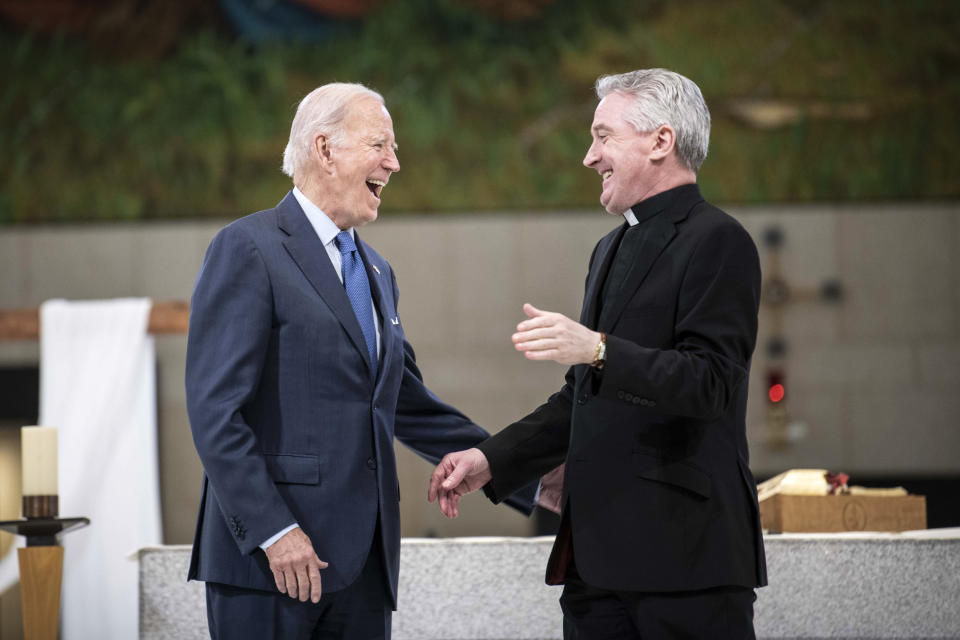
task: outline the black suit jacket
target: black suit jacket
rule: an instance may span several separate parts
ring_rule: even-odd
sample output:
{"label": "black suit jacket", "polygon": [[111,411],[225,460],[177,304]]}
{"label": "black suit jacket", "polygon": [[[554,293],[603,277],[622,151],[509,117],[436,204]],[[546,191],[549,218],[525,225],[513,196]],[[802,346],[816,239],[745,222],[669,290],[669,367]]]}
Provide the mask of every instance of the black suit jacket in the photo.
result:
{"label": "black suit jacket", "polygon": [[647,239],[620,283],[612,281],[601,309],[600,292],[626,225],[614,230],[598,242],[590,261],[581,323],[607,334],[606,364],[601,371],[584,364],[569,368],[563,388],[531,414],[479,445],[490,463],[493,477],[486,491],[495,501],[566,460],[562,524],[548,568],[548,583],[563,574],[571,543],[582,580],[603,589],[644,591],[688,591],[722,585],[761,586],[767,581],[754,479],[748,467],[745,416],[750,362],[756,339],[760,281],[759,259],[753,241],[737,221],[702,199],[696,184],[681,186],[657,197],[662,209],[648,222]]}

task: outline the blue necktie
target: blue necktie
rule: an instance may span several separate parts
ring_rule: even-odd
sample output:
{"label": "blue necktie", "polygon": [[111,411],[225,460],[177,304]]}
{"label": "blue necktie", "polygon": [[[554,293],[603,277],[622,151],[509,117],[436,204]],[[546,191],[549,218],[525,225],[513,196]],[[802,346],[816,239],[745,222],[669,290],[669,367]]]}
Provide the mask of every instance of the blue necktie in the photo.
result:
{"label": "blue necktie", "polygon": [[376,334],[372,308],[372,303],[370,287],[366,271],[360,258],[353,238],[348,231],[341,231],[336,238],[336,242],[342,257],[342,272],[344,285],[352,307],[363,334],[370,357],[371,371],[375,373],[377,368],[376,339]]}

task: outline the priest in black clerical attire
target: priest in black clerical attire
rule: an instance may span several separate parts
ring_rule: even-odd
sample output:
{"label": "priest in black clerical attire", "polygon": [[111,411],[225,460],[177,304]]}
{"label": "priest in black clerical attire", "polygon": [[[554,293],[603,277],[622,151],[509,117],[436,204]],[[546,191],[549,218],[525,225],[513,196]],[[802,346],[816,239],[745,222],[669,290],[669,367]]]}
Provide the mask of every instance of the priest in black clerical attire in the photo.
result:
{"label": "priest in black clerical attire", "polygon": [[563,517],[547,569],[547,583],[564,585],[561,601],[565,638],[587,640],[610,638],[753,638],[754,589],[767,581],[754,478],[750,473],[745,421],[750,362],[756,339],[761,276],[756,246],[738,221],[704,200],[696,183],[698,171],[708,152],[710,115],[698,86],[688,78],[659,68],[599,78],[596,88],[599,101],[591,128],[592,142],[582,163],[602,176],[601,203],[610,214],[622,215],[625,223],[601,239],[591,255],[580,322],[527,305],[512,342],[530,360],[553,360],[570,366],[562,389],[530,414],[474,448],[445,456],[431,478],[430,495],[450,518],[456,515],[460,496],[481,487],[495,502],[565,461],[562,494],[540,496],[541,503],[554,499]]}

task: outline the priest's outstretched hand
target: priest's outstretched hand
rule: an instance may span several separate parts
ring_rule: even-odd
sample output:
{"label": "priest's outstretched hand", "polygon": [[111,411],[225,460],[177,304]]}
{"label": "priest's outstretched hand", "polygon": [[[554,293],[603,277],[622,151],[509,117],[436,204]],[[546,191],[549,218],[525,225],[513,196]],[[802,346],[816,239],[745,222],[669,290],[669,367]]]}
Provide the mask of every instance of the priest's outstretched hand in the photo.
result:
{"label": "priest's outstretched hand", "polygon": [[458,516],[458,504],[461,497],[484,486],[492,477],[487,459],[479,449],[473,448],[448,454],[439,462],[431,477],[428,492],[428,502],[439,501],[440,510],[450,519]]}

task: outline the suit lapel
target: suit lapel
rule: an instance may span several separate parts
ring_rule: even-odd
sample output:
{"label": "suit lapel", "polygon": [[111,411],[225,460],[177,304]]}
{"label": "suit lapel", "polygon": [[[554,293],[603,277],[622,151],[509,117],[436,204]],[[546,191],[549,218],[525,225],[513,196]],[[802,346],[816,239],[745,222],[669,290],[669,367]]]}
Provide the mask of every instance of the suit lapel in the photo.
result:
{"label": "suit lapel", "polygon": [[594,260],[593,267],[589,273],[585,291],[585,301],[579,323],[589,327],[597,327],[597,308],[599,304],[599,297],[605,279],[605,275],[609,272],[613,258],[628,225],[624,224],[613,233],[606,237],[609,241],[598,246]]}
{"label": "suit lapel", "polygon": [[638,255],[634,256],[620,286],[610,290],[610,299],[605,302],[597,326],[597,331],[610,332],[620,316],[627,303],[634,295],[645,279],[654,263],[677,234],[676,225],[683,221],[693,207],[703,199],[695,184],[678,188],[664,204],[664,209],[647,223],[651,226],[643,243],[638,249]]}
{"label": "suit lapel", "polygon": [[289,236],[282,241],[287,251],[304,275],[334,314],[363,358],[369,369],[371,365],[363,334],[345,290],[334,268],[327,255],[326,250],[292,193],[289,193],[277,207],[279,228]]}
{"label": "suit lapel", "polygon": [[601,312],[597,327],[601,331],[609,331],[615,323],[627,302],[643,281],[655,261],[676,233],[672,221],[668,220],[663,216],[659,216],[651,222],[652,228],[648,230],[645,240],[640,246],[635,249],[637,255],[631,256],[630,265],[621,283],[612,283],[608,297]]}

